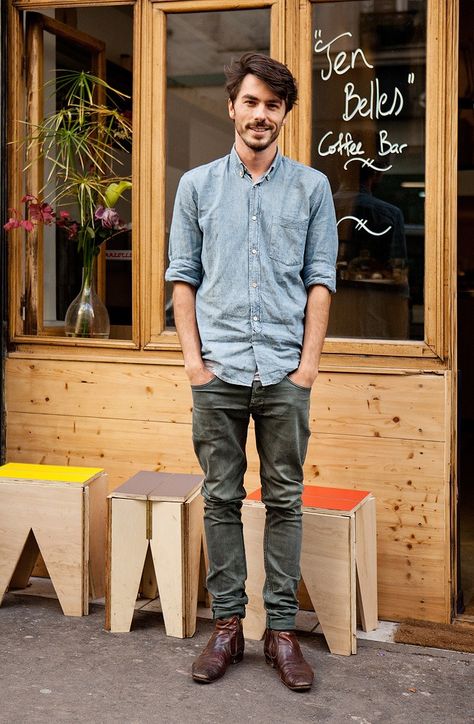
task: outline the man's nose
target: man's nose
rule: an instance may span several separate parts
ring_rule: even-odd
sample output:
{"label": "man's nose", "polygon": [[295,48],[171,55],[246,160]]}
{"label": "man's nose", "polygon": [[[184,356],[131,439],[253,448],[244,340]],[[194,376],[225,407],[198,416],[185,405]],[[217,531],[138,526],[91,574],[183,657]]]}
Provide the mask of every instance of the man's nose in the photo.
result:
{"label": "man's nose", "polygon": [[254,117],[256,121],[262,122],[266,121],[266,109],[264,104],[260,104],[255,107],[254,112]]}

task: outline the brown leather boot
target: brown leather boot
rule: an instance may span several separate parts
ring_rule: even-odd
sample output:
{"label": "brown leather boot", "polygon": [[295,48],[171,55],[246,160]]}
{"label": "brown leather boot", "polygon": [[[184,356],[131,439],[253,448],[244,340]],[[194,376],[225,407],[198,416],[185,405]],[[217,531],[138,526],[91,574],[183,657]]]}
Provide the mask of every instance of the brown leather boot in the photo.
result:
{"label": "brown leather boot", "polygon": [[310,689],[314,678],[314,674],[311,668],[304,658],[295,635],[293,631],[282,631],[267,629],[265,633],[264,651],[266,662],[276,668],[280,675],[282,682],[289,688],[296,691],[305,691]]}
{"label": "brown leather boot", "polygon": [[244,651],[244,639],[240,617],[236,615],[229,619],[217,619],[215,623],[215,629],[206,647],[193,664],[192,669],[192,676],[194,680],[203,683],[211,683],[224,675],[230,663],[237,663],[242,660]]}

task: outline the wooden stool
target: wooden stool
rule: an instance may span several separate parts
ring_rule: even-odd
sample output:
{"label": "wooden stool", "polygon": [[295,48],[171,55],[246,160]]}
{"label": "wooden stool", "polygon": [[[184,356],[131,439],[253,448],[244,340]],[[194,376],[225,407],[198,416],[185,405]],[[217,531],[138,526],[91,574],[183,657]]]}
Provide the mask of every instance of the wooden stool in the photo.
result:
{"label": "wooden stool", "polygon": [[[331,653],[347,655],[356,652],[356,591],[362,626],[365,631],[377,629],[376,519],[375,498],[365,491],[305,486],[303,494],[303,533],[301,559],[301,574]],[[248,574],[246,588],[249,601],[244,626],[244,633],[247,638],[259,640],[264,635],[266,618],[262,597],[262,590],[265,578],[263,559],[263,536],[265,521],[265,508],[261,500],[261,490],[257,489],[243,503],[242,515]]]}
{"label": "wooden stool", "polygon": [[64,614],[72,616],[81,616],[88,613],[89,597],[95,598],[104,596],[105,530],[107,479],[103,469],[95,468],[10,463],[0,467],[0,601],[8,587],[25,589],[40,551],[43,558]]}
{"label": "wooden stool", "polygon": [[106,628],[113,632],[129,632],[137,596],[147,555],[151,556],[159,592],[161,606],[167,635],[183,638],[193,635],[195,631],[203,523],[203,501],[200,495],[202,476],[148,472],[142,471],[111,493],[108,499],[108,522],[106,616]]}

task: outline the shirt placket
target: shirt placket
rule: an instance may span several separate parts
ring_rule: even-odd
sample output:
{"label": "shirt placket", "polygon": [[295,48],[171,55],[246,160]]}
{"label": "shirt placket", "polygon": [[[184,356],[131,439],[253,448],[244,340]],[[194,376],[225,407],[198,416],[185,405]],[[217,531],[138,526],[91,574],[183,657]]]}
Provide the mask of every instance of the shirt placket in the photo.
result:
{"label": "shirt placket", "polygon": [[252,331],[252,335],[261,333],[261,293],[260,289],[261,273],[260,232],[261,225],[260,221],[261,209],[261,183],[253,183],[250,194],[249,221],[249,277],[250,319]]}

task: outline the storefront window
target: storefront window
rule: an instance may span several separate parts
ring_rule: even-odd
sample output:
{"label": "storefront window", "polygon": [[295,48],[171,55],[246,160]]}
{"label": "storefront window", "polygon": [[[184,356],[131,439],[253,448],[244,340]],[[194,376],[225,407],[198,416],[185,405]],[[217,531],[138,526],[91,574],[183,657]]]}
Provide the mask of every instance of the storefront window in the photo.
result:
{"label": "storefront window", "polygon": [[339,252],[337,264],[338,291],[333,300],[328,336],[404,340],[422,340],[424,335],[424,262],[426,11],[426,0],[396,0],[383,2],[316,2],[312,8],[313,80],[312,123],[312,165],[328,175],[333,191],[339,234]]}
{"label": "storefront window", "polygon": [[[119,93],[111,92],[105,87],[97,86],[93,96],[95,102],[116,110],[131,123],[132,103],[133,7],[93,7],[70,10],[45,9],[45,14],[25,13],[27,45],[41,48],[41,55],[29,52],[27,98],[28,118],[27,133],[35,137],[37,124],[63,111],[67,105],[61,85],[69,72],[81,71],[98,77]],[[66,229],[50,224],[39,229],[37,262],[30,264],[28,241],[25,246],[24,272],[26,289],[32,286],[32,274],[38,279],[36,293],[25,294],[24,331],[28,334],[63,336],[66,310],[81,288],[82,256],[78,251],[78,239],[71,239]],[[116,204],[121,229],[101,245],[101,252],[97,262],[97,289],[107,308],[110,321],[110,339],[132,339],[132,300],[131,191],[127,191]],[[39,161],[35,161],[36,147],[26,160],[34,163],[24,173],[25,190],[52,205],[56,213],[66,210],[74,221],[80,218],[76,194],[59,193],[60,179],[65,180],[59,165],[61,160],[56,147],[47,140],[47,154],[37,154]],[[116,132],[109,157],[116,159],[101,170],[96,169],[98,179],[104,179],[101,187],[106,188],[108,177],[131,177],[131,141],[120,142],[120,123],[116,123]],[[92,169],[75,168],[72,156],[71,187],[82,170],[91,177]],[[96,206],[105,203],[97,194],[93,199]],[[34,318],[34,324],[29,324],[29,317]]]}
{"label": "storefront window", "polygon": [[[224,87],[225,79],[223,69],[232,59],[247,51],[253,51],[269,54],[270,42],[270,9],[254,9],[248,10],[169,14],[167,18],[167,118],[166,122],[167,144],[166,188],[166,241],[167,245],[175,194],[179,180],[184,172],[194,167],[211,161],[229,153],[234,139],[234,128],[227,111],[227,99]],[[166,284],[166,325],[169,330],[175,327],[171,299],[172,285]]]}

